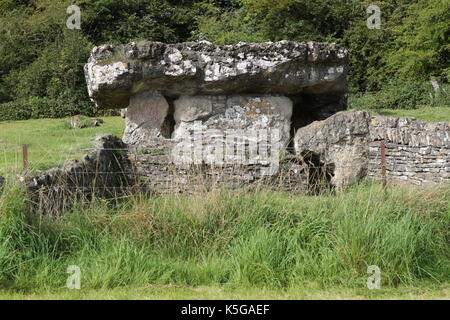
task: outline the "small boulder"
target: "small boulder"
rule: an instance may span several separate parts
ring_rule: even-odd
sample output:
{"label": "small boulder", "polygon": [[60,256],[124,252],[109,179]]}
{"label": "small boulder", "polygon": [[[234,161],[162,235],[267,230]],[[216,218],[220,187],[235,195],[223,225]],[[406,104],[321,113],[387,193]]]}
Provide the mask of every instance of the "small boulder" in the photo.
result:
{"label": "small boulder", "polygon": [[97,118],[90,118],[78,115],[76,116],[71,117],[70,124],[70,128],[73,129],[81,129],[91,127],[97,127],[104,123],[103,119]]}

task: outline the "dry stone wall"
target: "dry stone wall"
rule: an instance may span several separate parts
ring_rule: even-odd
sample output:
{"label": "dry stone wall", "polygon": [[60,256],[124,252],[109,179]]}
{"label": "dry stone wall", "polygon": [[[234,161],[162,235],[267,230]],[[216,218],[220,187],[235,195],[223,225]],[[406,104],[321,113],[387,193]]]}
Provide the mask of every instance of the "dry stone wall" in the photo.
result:
{"label": "dry stone wall", "polygon": [[368,174],[369,177],[379,178],[380,154],[381,156],[380,143],[381,140],[385,141],[386,154],[387,176],[389,181],[397,183],[405,183],[422,186],[431,185],[450,182],[450,122],[429,123],[411,118],[399,118],[373,117],[370,123],[370,135],[369,156],[370,162]]}
{"label": "dry stone wall", "polygon": [[316,163],[333,168],[332,183],[337,187],[344,187],[367,176],[376,179],[381,179],[381,141],[384,141],[387,178],[391,183],[403,183],[422,186],[427,186],[450,182],[450,122],[431,123],[409,118],[370,117],[367,111],[349,111],[338,113],[323,121],[315,122],[310,125],[300,129],[295,136],[296,156],[303,157],[313,154],[316,158]]}
{"label": "dry stone wall", "polygon": [[127,146],[117,137],[110,135],[99,135],[94,140],[92,146],[81,160],[74,159],[66,161],[62,168],[54,168],[44,171],[32,176],[25,176],[21,178],[22,182],[26,185],[30,200],[29,203],[35,211],[50,214],[57,214],[65,208],[70,206],[75,199],[85,199],[89,200],[95,197],[112,198],[121,194],[129,187],[136,185],[136,181],[134,176],[129,174],[131,171],[131,165],[128,159]]}
{"label": "dry stone wall", "polygon": [[308,185],[308,170],[292,156],[283,159],[273,174],[266,174],[268,167],[259,164],[247,165],[225,164],[221,166],[204,164],[185,166],[178,165],[171,160],[170,150],[164,147],[157,147],[155,143],[152,147],[148,147],[143,150],[129,150],[129,160],[133,165],[134,174],[138,177],[141,190],[153,193],[192,193],[217,189],[254,189],[258,188],[288,191],[298,193],[306,193],[311,191]]}

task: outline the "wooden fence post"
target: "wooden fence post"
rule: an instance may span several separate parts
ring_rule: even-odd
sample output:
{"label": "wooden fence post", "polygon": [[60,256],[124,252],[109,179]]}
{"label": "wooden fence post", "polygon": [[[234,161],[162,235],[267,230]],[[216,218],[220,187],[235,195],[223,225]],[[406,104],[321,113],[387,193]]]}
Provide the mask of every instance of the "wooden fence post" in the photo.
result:
{"label": "wooden fence post", "polygon": [[23,144],[22,147],[23,166],[23,174],[26,175],[28,174],[29,165],[28,152],[28,146],[25,144]]}

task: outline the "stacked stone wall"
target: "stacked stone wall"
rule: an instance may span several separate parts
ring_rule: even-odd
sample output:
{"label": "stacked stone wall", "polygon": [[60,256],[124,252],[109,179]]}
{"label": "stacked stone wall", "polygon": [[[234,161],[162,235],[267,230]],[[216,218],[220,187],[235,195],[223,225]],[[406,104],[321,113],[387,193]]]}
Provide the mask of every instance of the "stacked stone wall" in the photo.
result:
{"label": "stacked stone wall", "polygon": [[384,141],[386,153],[386,165],[388,181],[422,186],[448,182],[450,181],[450,123],[446,122],[434,123],[430,123],[410,118],[397,118],[375,117],[371,119],[370,127],[369,162],[368,176],[377,179],[380,177],[381,149],[380,141]]}

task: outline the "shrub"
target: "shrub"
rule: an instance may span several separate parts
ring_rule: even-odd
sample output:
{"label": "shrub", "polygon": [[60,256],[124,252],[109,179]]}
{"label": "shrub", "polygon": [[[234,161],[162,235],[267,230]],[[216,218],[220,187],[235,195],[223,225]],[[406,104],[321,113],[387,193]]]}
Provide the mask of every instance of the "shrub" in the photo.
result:
{"label": "shrub", "polygon": [[43,98],[37,97],[31,97],[27,99],[22,99],[10,102],[0,104],[0,121],[26,120],[40,118],[62,118],[78,114],[82,114],[87,116],[91,116],[95,115],[94,105],[88,101],[83,100],[77,101],[75,96],[74,98],[62,97],[58,99]]}
{"label": "shrub", "polygon": [[398,80],[394,80],[385,85],[380,91],[376,92],[357,93],[349,97],[349,107],[353,109],[416,109],[428,106],[449,106],[448,97],[450,90],[444,86],[445,91],[435,94],[430,82],[426,81],[419,82]]}

